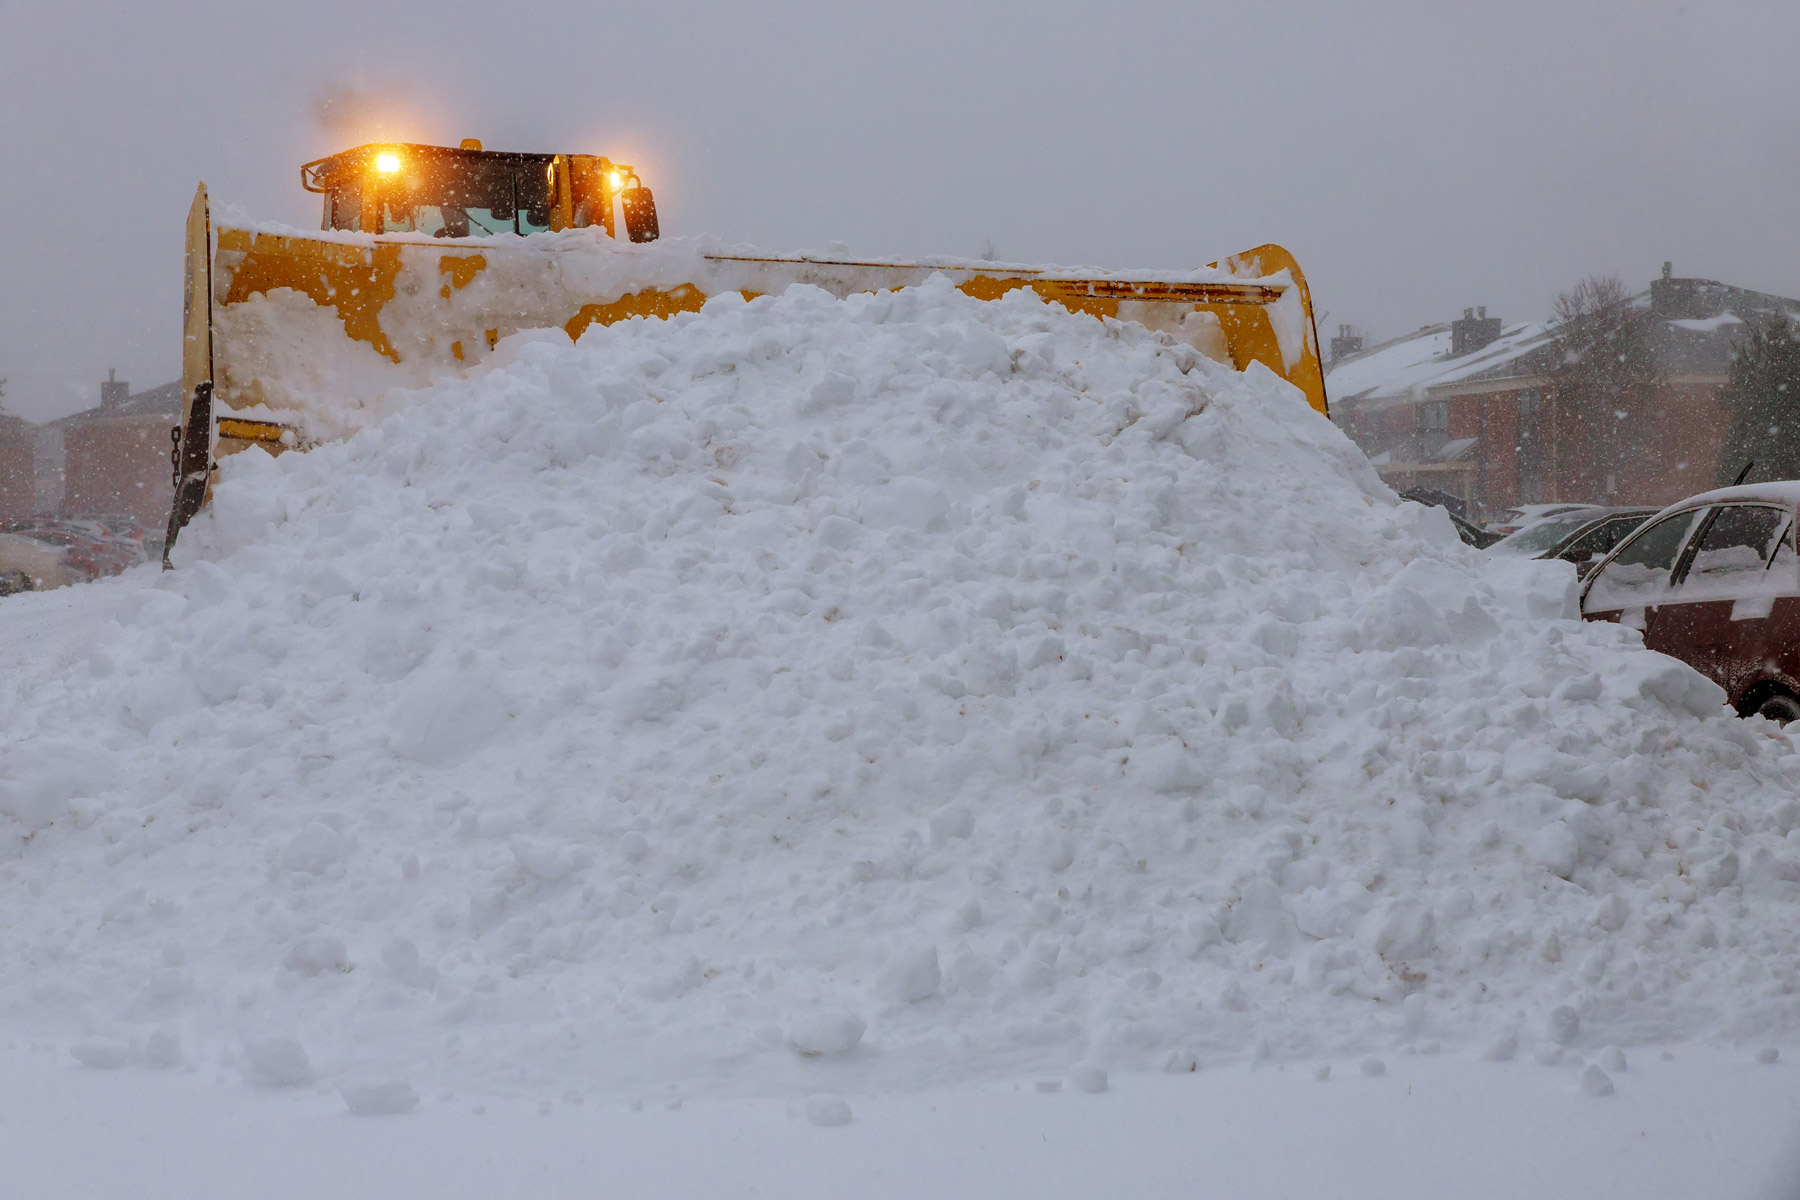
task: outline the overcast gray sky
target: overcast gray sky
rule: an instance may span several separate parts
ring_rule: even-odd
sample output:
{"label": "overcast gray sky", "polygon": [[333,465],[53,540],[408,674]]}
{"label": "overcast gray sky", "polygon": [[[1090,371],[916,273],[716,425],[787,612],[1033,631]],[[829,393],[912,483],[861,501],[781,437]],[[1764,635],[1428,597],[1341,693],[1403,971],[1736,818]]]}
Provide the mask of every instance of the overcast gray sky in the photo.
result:
{"label": "overcast gray sky", "polygon": [[912,2],[874,5],[808,0],[533,3],[528,0],[141,4],[0,0],[0,154],[9,210],[0,225],[0,369],[9,410],[38,420],[92,405],[109,365],[141,390],[178,374],[182,221],[196,181],[259,217],[316,226],[318,201],[298,188],[298,163],[374,137],[444,142],[475,135],[492,148],[597,152],[635,163],[656,192],[665,233],[706,232],[784,250],[844,241],[859,253],[978,254],[989,239],[1005,259],[1125,267],[1188,267],[1268,240],[1287,244],[1309,275],[1323,326],[1350,321],[1383,338],[1482,304],[1510,320],[1544,316],[1554,293],[1587,273],[1615,272],[1640,285],[1671,258],[1677,271],[1799,297],[1800,4],[1759,2],[1511,3]]}

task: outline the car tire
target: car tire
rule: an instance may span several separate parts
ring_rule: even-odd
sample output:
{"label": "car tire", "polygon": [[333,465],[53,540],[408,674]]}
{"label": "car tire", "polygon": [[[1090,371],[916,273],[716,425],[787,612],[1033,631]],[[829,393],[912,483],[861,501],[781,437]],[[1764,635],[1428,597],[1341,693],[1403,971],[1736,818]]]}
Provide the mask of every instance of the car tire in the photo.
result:
{"label": "car tire", "polygon": [[1752,715],[1761,716],[1783,726],[1800,719],[1800,700],[1787,692],[1777,692],[1764,697],[1752,711]]}

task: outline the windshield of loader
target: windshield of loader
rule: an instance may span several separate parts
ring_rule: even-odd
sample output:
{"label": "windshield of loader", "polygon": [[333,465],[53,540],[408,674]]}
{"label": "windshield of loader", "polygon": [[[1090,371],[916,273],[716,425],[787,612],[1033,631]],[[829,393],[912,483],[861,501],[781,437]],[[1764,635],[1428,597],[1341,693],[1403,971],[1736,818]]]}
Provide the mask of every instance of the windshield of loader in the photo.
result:
{"label": "windshield of loader", "polygon": [[394,155],[398,166],[372,175],[380,200],[380,232],[413,232],[448,238],[481,237],[541,232],[550,229],[552,196],[550,155],[502,155],[448,151],[427,155]]}

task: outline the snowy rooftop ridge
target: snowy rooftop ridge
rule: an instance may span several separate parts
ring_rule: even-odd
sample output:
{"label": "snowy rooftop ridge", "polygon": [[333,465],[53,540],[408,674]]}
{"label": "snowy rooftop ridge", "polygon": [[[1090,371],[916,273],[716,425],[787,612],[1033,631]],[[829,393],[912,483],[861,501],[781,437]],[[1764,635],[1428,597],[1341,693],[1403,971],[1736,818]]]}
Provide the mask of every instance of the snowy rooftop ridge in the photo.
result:
{"label": "snowy rooftop ridge", "polygon": [[[1554,345],[1557,321],[1553,318],[1506,327],[1493,342],[1461,355],[1452,355],[1450,324],[1427,326],[1329,366],[1325,376],[1327,393],[1333,405],[1380,407],[1422,397],[1435,389],[1450,389],[1491,380],[1528,381],[1542,375],[1548,365],[1546,354]],[[1749,315],[1775,314],[1800,321],[1800,302],[1709,280],[1665,277],[1629,298],[1629,304],[1660,314],[1657,350],[1667,369],[1676,374],[1721,376],[1728,365],[1732,343]]]}
{"label": "snowy rooftop ridge", "polygon": [[1482,378],[1535,373],[1536,361],[1554,338],[1551,321],[1507,326],[1495,341],[1463,355],[1451,355],[1449,326],[1432,327],[1350,359],[1328,370],[1326,377],[1327,392],[1333,404],[1364,405],[1415,397],[1435,388]]}

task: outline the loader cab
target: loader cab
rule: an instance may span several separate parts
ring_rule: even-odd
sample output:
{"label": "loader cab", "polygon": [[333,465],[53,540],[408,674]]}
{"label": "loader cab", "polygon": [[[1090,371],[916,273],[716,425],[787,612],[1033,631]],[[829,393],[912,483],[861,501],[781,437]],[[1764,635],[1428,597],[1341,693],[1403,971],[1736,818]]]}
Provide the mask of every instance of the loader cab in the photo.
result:
{"label": "loader cab", "polygon": [[599,225],[612,238],[620,216],[631,242],[654,241],[659,234],[653,198],[630,167],[596,156],[487,151],[472,138],[456,148],[409,144],[368,144],[301,166],[303,188],[324,196],[322,229],[373,233],[413,233],[453,239],[522,235]]}

